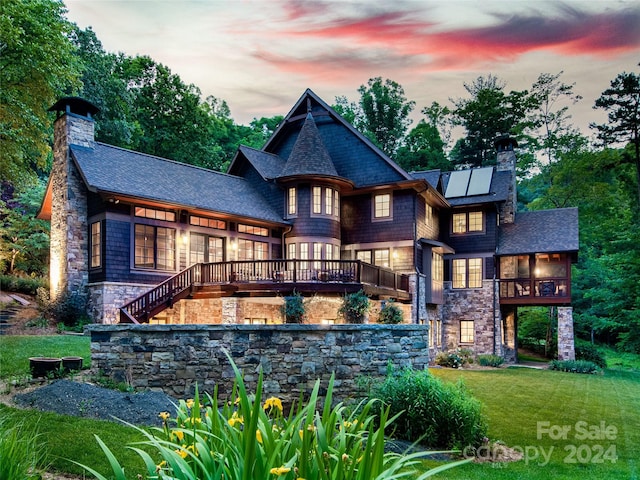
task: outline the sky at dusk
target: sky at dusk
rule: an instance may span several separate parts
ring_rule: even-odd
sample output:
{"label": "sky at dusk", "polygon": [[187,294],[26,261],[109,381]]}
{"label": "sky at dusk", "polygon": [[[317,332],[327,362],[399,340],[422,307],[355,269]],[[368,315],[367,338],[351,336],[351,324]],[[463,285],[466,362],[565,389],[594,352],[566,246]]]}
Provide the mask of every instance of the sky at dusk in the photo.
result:
{"label": "sky at dusk", "polygon": [[253,118],[286,114],[307,87],[331,105],[340,94],[352,101],[359,100],[358,87],[377,75],[395,81],[403,87],[407,98],[416,102],[413,119],[420,119],[420,110],[434,101],[451,107],[450,98],[467,97],[463,84],[492,73],[507,83],[505,91],[529,89],[540,73],[563,73],[562,81],[575,84],[575,91],[585,98],[571,109],[574,124],[587,134],[589,121],[604,122],[606,114],[592,109],[595,100],[619,72],[640,71],[640,1],[593,0],[556,2],[511,0],[497,1],[347,1],[263,0],[246,1],[199,0],[146,1],[140,0],[66,0],[67,18],[82,28],[91,26],[107,52],[146,55],[167,66],[184,81],[199,86],[204,97],[212,95],[227,102],[236,123],[247,124]]}

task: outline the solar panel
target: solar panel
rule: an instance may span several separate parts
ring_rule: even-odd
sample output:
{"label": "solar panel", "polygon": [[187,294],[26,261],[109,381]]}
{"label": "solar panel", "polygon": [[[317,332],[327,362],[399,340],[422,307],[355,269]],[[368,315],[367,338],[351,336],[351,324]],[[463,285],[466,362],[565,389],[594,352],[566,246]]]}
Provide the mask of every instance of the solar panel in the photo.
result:
{"label": "solar panel", "polygon": [[461,197],[466,195],[467,188],[471,172],[470,170],[464,170],[458,171],[451,172],[445,195],[446,198]]}
{"label": "solar panel", "polygon": [[467,191],[467,196],[489,194],[493,171],[493,167],[481,168],[473,169],[471,175]]}

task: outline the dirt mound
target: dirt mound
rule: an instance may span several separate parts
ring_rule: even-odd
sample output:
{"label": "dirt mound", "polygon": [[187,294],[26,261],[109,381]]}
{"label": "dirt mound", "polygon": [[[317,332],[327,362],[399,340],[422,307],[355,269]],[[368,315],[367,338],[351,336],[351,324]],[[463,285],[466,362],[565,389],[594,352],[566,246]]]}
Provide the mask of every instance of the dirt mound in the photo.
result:
{"label": "dirt mound", "polygon": [[121,392],[86,383],[82,383],[65,380],[59,380],[27,393],[16,394],[13,399],[15,404],[22,407],[54,412],[60,414],[91,418],[110,420],[120,420],[137,425],[152,425],[159,426],[163,423],[157,415],[161,412],[166,411],[174,415],[176,410],[177,400],[163,393],[149,391],[138,393]]}

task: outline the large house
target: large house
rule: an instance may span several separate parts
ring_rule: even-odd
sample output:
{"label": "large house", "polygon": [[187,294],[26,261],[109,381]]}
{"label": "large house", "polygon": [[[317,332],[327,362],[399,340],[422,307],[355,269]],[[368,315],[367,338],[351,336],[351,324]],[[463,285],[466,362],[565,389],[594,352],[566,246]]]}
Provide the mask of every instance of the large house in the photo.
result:
{"label": "large house", "polygon": [[431,352],[469,347],[477,354],[495,353],[513,361],[517,358],[517,307],[532,305],[557,306],[559,319],[559,358],[573,358],[573,324],[571,302],[571,265],[578,253],[578,220],[576,208],[516,213],[515,141],[507,136],[497,138],[496,166],[449,172],[406,172],[309,89],[305,91],[261,150],[240,146],[226,174],[95,142],[94,133],[95,106],[77,97],[62,98],[50,110],[58,112],[55,128],[54,165],[39,217],[51,220],[51,298],[74,294],[86,301],[88,314],[99,323],[281,323],[284,298],[297,292],[305,297],[308,323],[339,323],[338,309],[345,294],[363,290],[374,304],[369,322],[389,300],[402,307],[405,322],[431,325]]}

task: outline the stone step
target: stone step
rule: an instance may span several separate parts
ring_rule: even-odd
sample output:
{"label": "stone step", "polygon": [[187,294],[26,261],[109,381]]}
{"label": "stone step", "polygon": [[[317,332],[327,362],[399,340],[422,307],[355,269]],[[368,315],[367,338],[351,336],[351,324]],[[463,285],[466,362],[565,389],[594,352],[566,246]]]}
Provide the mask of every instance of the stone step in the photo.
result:
{"label": "stone step", "polygon": [[4,335],[6,330],[10,329],[13,325],[14,324],[4,323],[0,323],[0,335]]}

